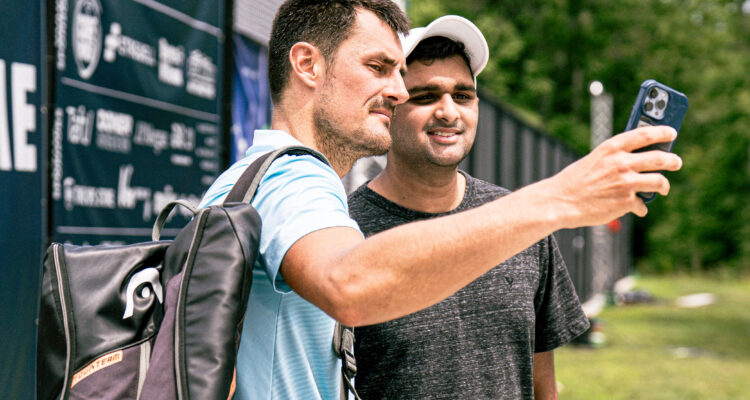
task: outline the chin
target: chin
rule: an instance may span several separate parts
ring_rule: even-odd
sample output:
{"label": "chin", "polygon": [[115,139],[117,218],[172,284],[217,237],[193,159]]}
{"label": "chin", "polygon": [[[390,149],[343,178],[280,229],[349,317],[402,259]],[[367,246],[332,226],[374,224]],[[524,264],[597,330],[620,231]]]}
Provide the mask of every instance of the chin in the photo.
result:
{"label": "chin", "polygon": [[390,132],[388,128],[382,125],[369,130],[368,139],[378,148],[385,147],[385,152],[389,149],[392,141]]}
{"label": "chin", "polygon": [[437,155],[433,154],[427,156],[428,159],[432,164],[443,167],[456,167],[466,158],[467,154],[457,155]]}
{"label": "chin", "polygon": [[439,167],[456,168],[458,167],[461,161],[443,159],[431,159],[430,162],[435,166]]}
{"label": "chin", "polygon": [[385,154],[390,149],[391,143],[391,138],[389,132],[383,129],[377,130],[368,129],[370,130],[354,132],[350,137],[351,139],[348,144],[350,147],[350,151],[357,155],[357,158],[369,156]]}
{"label": "chin", "polygon": [[378,137],[373,140],[368,147],[371,154],[369,155],[381,155],[386,153],[389,151],[391,144],[391,139],[389,135],[383,137]]}

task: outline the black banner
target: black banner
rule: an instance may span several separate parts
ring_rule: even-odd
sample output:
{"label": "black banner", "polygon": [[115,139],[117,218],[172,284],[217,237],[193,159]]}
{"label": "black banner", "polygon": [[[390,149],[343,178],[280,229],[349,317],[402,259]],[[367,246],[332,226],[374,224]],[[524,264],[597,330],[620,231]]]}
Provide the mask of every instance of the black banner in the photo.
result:
{"label": "black banner", "polygon": [[44,242],[43,191],[43,128],[42,107],[44,93],[42,79],[43,30],[42,23],[42,1],[21,2],[10,0],[0,0],[0,104],[0,224],[2,231],[0,238],[0,318],[2,331],[0,345],[0,399],[31,399],[34,395],[35,345],[35,318],[37,310],[39,273]]}
{"label": "black banner", "polygon": [[[131,242],[148,239],[155,216],[165,203],[176,198],[188,198],[196,203],[221,170],[222,120],[225,26],[225,2],[193,0],[56,0],[54,14],[54,50],[55,54],[54,103],[51,142],[51,196],[53,200],[53,240],[76,243]],[[173,226],[182,226],[186,220],[178,217]]]}

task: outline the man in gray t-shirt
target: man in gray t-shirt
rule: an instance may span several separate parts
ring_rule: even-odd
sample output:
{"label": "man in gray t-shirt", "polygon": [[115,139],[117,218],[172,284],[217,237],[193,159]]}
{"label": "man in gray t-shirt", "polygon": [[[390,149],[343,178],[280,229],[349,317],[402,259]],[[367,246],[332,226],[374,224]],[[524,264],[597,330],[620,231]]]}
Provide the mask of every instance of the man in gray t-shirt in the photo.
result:
{"label": "man in gray t-shirt", "polygon": [[[423,310],[389,322],[357,328],[355,350],[358,363],[356,387],[363,399],[400,398],[406,399],[467,398],[510,399],[556,398],[553,349],[568,342],[585,331],[589,324],[583,312],[554,239],[551,235],[512,257],[445,300]],[[409,71],[403,76],[410,100],[396,107],[391,124],[392,144],[385,170],[349,196],[350,213],[367,237],[399,225],[468,210],[507,194],[507,190],[472,177],[458,169],[458,165],[471,149],[476,131],[478,104],[474,79],[484,66],[470,55],[477,54],[476,46],[486,46],[480,31],[464,19],[459,25],[475,29],[446,29],[458,16],[440,18],[427,27],[415,29],[402,41]],[[432,238],[420,237],[413,240],[428,243]]]}

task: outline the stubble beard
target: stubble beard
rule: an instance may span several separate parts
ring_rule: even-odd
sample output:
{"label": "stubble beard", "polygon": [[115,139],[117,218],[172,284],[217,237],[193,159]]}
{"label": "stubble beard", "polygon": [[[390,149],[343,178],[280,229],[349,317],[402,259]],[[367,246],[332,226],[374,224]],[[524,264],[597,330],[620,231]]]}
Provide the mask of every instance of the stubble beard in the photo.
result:
{"label": "stubble beard", "polygon": [[341,168],[341,170],[348,171],[357,159],[368,156],[385,154],[389,149],[392,142],[389,134],[381,135],[375,132],[371,132],[365,125],[348,132],[341,128],[341,124],[329,113],[327,105],[331,104],[324,98],[322,104],[313,112],[313,120],[316,131],[316,144],[318,148],[329,160],[337,171]]}

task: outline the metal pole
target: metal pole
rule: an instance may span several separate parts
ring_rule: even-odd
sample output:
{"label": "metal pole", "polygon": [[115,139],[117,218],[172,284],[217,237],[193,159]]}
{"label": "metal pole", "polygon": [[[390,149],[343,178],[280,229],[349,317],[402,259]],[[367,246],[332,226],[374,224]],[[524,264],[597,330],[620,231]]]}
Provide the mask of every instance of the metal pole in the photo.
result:
{"label": "metal pole", "polygon": [[[613,237],[606,225],[599,225],[591,228],[592,249],[591,253],[592,271],[592,294],[603,294],[610,291],[615,279],[616,270],[615,266]],[[593,149],[612,136],[612,109],[613,102],[611,94],[605,92],[602,83],[594,80],[589,87],[591,95],[591,148]]]}

